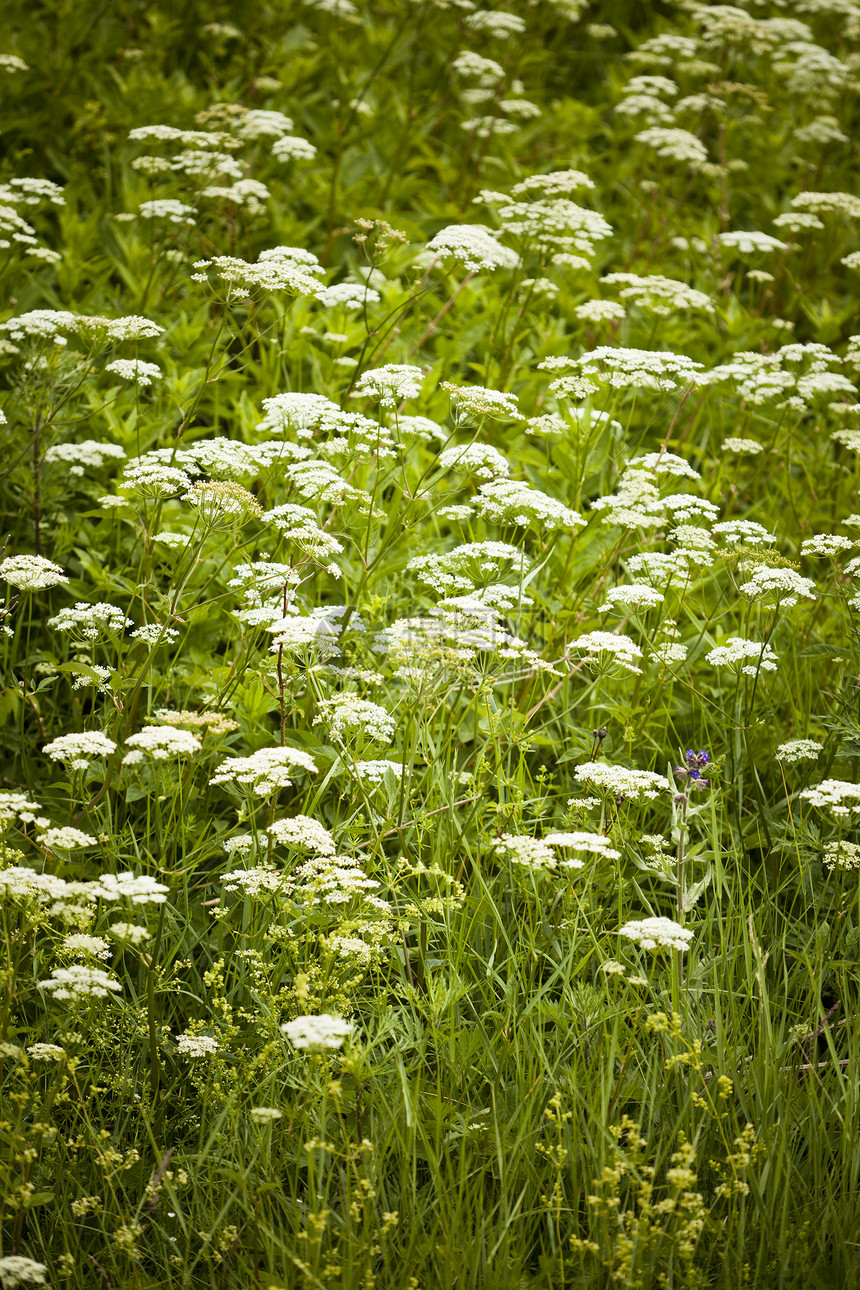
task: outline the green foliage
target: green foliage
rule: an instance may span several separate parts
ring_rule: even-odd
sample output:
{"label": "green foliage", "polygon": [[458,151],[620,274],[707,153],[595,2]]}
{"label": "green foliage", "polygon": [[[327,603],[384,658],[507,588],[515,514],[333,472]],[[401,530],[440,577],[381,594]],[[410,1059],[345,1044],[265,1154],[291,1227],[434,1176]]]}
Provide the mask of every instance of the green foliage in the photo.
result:
{"label": "green foliage", "polygon": [[70,1287],[442,1290],[586,1287],[858,1287],[858,783],[858,490],[856,97],[860,82],[860,8],[851,0],[729,7],[545,0],[487,13],[465,0],[278,0],[251,5],[7,4],[0,70],[1,411],[0,836],[0,1284]]}

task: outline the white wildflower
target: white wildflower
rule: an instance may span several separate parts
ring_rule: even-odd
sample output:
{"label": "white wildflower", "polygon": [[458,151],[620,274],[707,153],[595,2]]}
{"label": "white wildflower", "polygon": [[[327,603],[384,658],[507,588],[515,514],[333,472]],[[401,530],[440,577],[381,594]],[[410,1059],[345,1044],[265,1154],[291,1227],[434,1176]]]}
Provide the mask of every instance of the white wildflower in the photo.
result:
{"label": "white wildflower", "polygon": [[0,578],[22,591],[29,592],[45,589],[65,583],[69,581],[60,566],[40,556],[25,554],[7,557],[0,562]]}
{"label": "white wildflower", "polygon": [[295,1048],[312,1052],[319,1052],[339,1049],[355,1027],[336,1015],[324,1014],[301,1016],[282,1025],[281,1030]]}
{"label": "white wildflower", "polygon": [[81,965],[73,965],[66,968],[56,968],[52,971],[51,978],[39,982],[39,988],[57,999],[75,1002],[89,998],[104,998],[121,990],[120,983],[102,969]]}
{"label": "white wildflower", "polygon": [[791,764],[805,760],[817,760],[823,745],[813,740],[807,739],[796,739],[777,746],[775,755],[778,761],[787,764]]}
{"label": "white wildflower", "polygon": [[693,931],[666,917],[654,917],[626,922],[619,930],[617,934],[638,943],[642,948],[651,950],[674,949],[683,952],[689,948],[694,938]]}

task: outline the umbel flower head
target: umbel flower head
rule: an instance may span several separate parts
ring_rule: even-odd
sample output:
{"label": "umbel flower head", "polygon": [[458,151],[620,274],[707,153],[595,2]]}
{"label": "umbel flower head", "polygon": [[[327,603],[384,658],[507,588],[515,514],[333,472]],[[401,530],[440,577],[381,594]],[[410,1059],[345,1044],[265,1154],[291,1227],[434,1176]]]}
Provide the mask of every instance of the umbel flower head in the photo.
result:
{"label": "umbel flower head", "polygon": [[6,557],[0,564],[0,577],[21,591],[28,592],[45,589],[70,581],[60,566],[40,556],[29,554]]}
{"label": "umbel flower head", "polygon": [[673,949],[683,953],[688,949],[694,938],[692,930],[684,927],[670,919],[665,917],[653,917],[645,919],[628,921],[619,929],[618,935],[634,941],[643,948],[655,951],[663,949]]}
{"label": "umbel flower head", "polygon": [[316,1052],[341,1049],[344,1041],[354,1028],[352,1024],[335,1015],[323,1014],[321,1015],[304,1015],[282,1025],[281,1030],[290,1041],[295,1048]]}
{"label": "umbel flower head", "polygon": [[235,481],[217,481],[213,482],[195,482],[183,496],[183,500],[188,501],[199,513],[203,522],[211,526],[222,526],[243,523],[248,519],[260,517],[263,513],[260,505],[251,493]]}

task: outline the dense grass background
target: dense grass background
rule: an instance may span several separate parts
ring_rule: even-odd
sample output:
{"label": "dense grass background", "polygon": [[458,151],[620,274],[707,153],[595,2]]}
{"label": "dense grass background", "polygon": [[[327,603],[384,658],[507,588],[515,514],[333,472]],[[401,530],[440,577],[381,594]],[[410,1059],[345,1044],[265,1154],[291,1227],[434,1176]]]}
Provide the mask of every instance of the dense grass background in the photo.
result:
{"label": "dense grass background", "polygon": [[[538,0],[512,9],[515,30],[481,29],[468,2],[67,5],[7,3],[0,75],[2,276],[0,500],[5,557],[41,553],[68,580],[34,592],[7,581],[2,682],[3,942],[0,1280],[4,1286],[245,1287],[857,1287],[859,893],[852,852],[831,868],[825,847],[854,840],[852,805],[860,746],[857,612],[849,543],[859,533],[856,281],[860,8],[850,0],[727,7]],[[519,549],[488,575],[469,563],[465,585],[508,587],[482,649],[467,605],[441,642],[416,623],[402,653],[381,651],[378,635],[404,618],[431,620],[442,596],[409,561],[489,540]],[[320,285],[353,284],[352,305],[251,285],[234,292],[193,265],[223,254],[250,263],[279,245],[316,257]],[[92,441],[243,486],[242,516],[208,521],[179,488],[159,499],[127,487],[124,459],[73,447]],[[440,450],[477,441],[505,455],[511,476],[545,496],[531,522],[480,510],[484,477],[438,464]],[[566,397],[547,358],[575,361],[601,345],[685,356],[700,368],[655,389],[647,353],[616,386],[604,366]],[[311,757],[317,770],[266,796],[212,780],[223,760],[282,745]],[[510,268],[474,269],[425,248],[440,229],[484,224],[520,258]],[[261,400],[289,392],[321,395],[364,422],[271,432]],[[324,701],[341,693],[378,703],[395,719],[391,741],[333,730]],[[342,653],[329,659],[314,636],[274,657],[265,621],[323,610]],[[668,777],[653,801],[597,791],[576,770],[591,760]],[[200,751],[122,765],[136,732],[172,719],[201,741]],[[327,1012],[354,1024],[342,1051],[296,1051],[280,1025]],[[664,914],[693,931],[690,950],[651,953],[617,934],[628,921]],[[148,125],[220,133],[225,161],[202,173],[176,140],[128,139]],[[87,639],[48,623],[75,604],[116,604],[133,625]],[[163,904],[28,879],[21,869],[73,884],[131,871],[165,888]],[[33,309],[152,320],[158,334],[122,340],[73,320],[15,323]],[[362,373],[390,363],[413,366],[421,392],[385,405],[360,395]],[[313,818],[341,856],[300,877],[315,848],[263,833],[274,820]],[[73,962],[102,968],[118,988],[105,997],[57,998],[44,984]],[[119,747],[79,772],[43,753],[52,739],[99,731]],[[740,590],[762,565],[815,581],[796,604]],[[277,440],[330,464],[352,491],[302,485]],[[626,634],[642,652],[634,672],[575,643],[594,630]],[[471,415],[444,382],[513,394],[508,415]],[[593,180],[562,194],[580,213],[541,206],[539,175],[573,169]],[[310,507],[330,552],[265,516],[285,503]],[[650,580],[664,596],[654,608],[604,607],[611,589]],[[638,274],[638,295],[601,322],[581,306],[621,297],[610,273]],[[733,636],[758,643],[748,674],[706,658]],[[522,863],[524,842],[573,830],[593,840]],[[709,751],[708,789],[684,797],[686,750]],[[847,815],[800,795],[828,777],[842,782]],[[283,566],[253,597],[234,578],[252,560]],[[198,455],[219,438],[269,450],[254,458]],[[688,131],[669,157],[636,136],[652,128]],[[108,370],[122,358],[159,366],[148,387]],[[778,746],[805,738],[819,746],[807,760],[779,760]],[[775,541],[714,530],[731,519],[759,524]],[[647,517],[629,501],[631,479],[656,488]],[[664,552],[670,572],[642,574],[631,558]],[[292,161],[272,155],[278,135],[308,141]],[[378,757],[394,763],[375,785],[354,764]],[[498,231],[514,199],[531,231]],[[142,203],[168,200],[190,209],[148,219]],[[47,827],[84,830],[89,845],[69,847]],[[188,1056],[179,1035],[211,1040],[209,1055]],[[493,61],[480,75],[462,71],[464,50]],[[719,239],[737,230],[757,234],[750,250]],[[266,134],[254,109],[290,117]],[[145,928],[139,939],[110,931],[118,919]],[[14,178],[49,180],[62,190],[29,190]]]}

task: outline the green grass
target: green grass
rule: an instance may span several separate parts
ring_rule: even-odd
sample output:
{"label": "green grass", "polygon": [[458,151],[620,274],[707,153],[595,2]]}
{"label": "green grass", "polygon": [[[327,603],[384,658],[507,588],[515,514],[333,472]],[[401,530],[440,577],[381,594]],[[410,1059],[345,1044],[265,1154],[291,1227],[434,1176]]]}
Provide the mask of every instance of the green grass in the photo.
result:
{"label": "green grass", "polygon": [[[0,374],[3,615],[0,660],[2,1000],[0,1004],[0,1286],[406,1290],[858,1288],[860,920],[852,794],[860,748],[853,540],[858,536],[857,120],[860,9],[539,3],[511,7],[515,31],[493,35],[467,6],[391,0],[304,4],[73,7],[10,3],[0,90]],[[505,249],[491,268],[426,248],[444,228],[481,224]],[[282,1025],[330,1013],[353,1026],[341,1049],[297,1049]],[[692,935],[688,950],[651,951],[618,932],[629,922],[662,915]],[[221,763],[284,747],[292,771],[255,786]],[[650,796],[598,785],[588,762],[663,776]],[[88,731],[109,741],[80,768],[43,751],[53,741]],[[53,975],[77,964],[106,973],[101,994],[69,998]],[[29,591],[12,560],[37,555],[61,568],[54,585]],[[301,408],[279,426],[272,398],[300,394],[330,400],[323,420]],[[373,398],[364,374],[394,363],[407,369],[391,398]],[[576,643],[593,631],[628,637],[626,662]],[[733,637],[752,642],[744,670],[709,656]],[[475,444],[492,464],[463,471],[440,452]],[[667,157],[637,135],[654,128],[687,131]],[[641,350],[629,382],[611,380],[612,351]],[[130,482],[131,459],[167,479],[160,495]],[[709,752],[705,789],[690,787],[687,750]],[[376,705],[343,724],[329,701],[342,695]],[[509,396],[489,413],[445,384]],[[797,593],[742,590],[762,567]],[[611,593],[647,582],[662,596],[649,606]],[[298,248],[276,285],[267,251]],[[805,760],[776,757],[793,740],[819,745]],[[112,604],[115,624],[85,608],[83,633],[69,610]],[[835,779],[837,809],[804,793]],[[132,318],[126,337],[82,318]],[[156,365],[138,386],[117,360]],[[719,239],[730,231],[757,234],[752,251]],[[166,140],[128,136],[151,124],[174,131]],[[148,726],[175,745],[153,757]]]}

